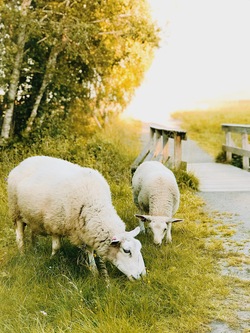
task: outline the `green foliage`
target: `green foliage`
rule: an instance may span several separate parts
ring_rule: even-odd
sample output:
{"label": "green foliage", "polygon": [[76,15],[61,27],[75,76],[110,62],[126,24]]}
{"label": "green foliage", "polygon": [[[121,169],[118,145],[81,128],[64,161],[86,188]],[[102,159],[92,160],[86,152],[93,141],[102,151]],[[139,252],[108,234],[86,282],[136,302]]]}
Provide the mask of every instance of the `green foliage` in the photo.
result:
{"label": "green foliage", "polygon": [[207,237],[212,245],[216,236],[213,227],[214,222],[203,212],[203,203],[187,185],[195,186],[195,180],[189,175],[182,173],[176,175],[181,186],[181,203],[177,217],[184,218],[184,222],[173,226],[173,243],[156,247],[153,243],[151,234],[139,235],[138,239],[142,242],[142,251],[147,269],[147,274],[144,280],[131,282],[113,266],[109,264],[110,288],[106,288],[103,278],[93,278],[87,267],[77,264],[78,250],[65,239],[60,253],[54,258],[50,260],[51,238],[39,237],[37,245],[32,247],[27,234],[27,252],[22,258],[17,251],[12,223],[8,215],[6,193],[6,178],[10,170],[23,159],[30,155],[43,154],[64,158],[84,166],[94,167],[103,173],[111,187],[114,205],[118,213],[125,222],[128,230],[135,227],[138,222],[134,215],[138,213],[132,198],[130,166],[140,151],[139,138],[141,128],[140,123],[115,121],[102,130],[95,133],[74,136],[67,127],[63,133],[25,142],[19,142],[2,149],[0,175],[0,292],[0,331],[4,333],[63,332],[94,332],[101,333],[113,331],[131,333],[153,332],[164,333],[185,333],[208,332],[208,321],[217,317],[217,313],[223,313],[219,299],[227,296],[229,291],[225,281],[217,272],[217,260],[222,250],[218,251],[218,246],[208,246]]}
{"label": "green foliage", "polygon": [[[243,168],[243,160],[242,156],[236,155],[237,154],[232,154],[232,159],[231,164],[239,168]],[[215,161],[219,163],[229,163],[226,160],[226,152],[222,151],[216,156]]]}
{"label": "green foliage", "polygon": [[[26,42],[20,68],[16,68],[15,72],[20,72],[20,77],[16,79],[17,92],[15,99],[13,123],[14,127],[14,135],[22,133],[33,110],[35,105],[39,104],[38,111],[35,117],[40,119],[49,116],[55,111],[61,110],[66,114],[72,111],[72,107],[78,99],[82,102],[82,117],[96,116],[99,122],[103,122],[108,114],[120,112],[125,108],[134,93],[135,88],[139,86],[153,58],[153,51],[158,44],[158,32],[149,14],[149,8],[146,0],[138,1],[123,1],[113,0],[108,2],[104,1],[52,1],[36,0],[31,3],[25,21],[27,27],[25,31]],[[20,7],[16,1],[3,1],[0,14],[3,23],[0,29],[2,33],[3,49],[0,68],[5,73],[1,77],[0,86],[7,91],[11,83],[12,73],[15,63],[15,57],[20,51],[15,43],[21,32],[20,23]],[[9,101],[7,92],[3,104],[0,110],[2,117],[8,104],[14,101]]]}
{"label": "green foliage", "polygon": [[178,170],[173,170],[174,173],[177,181],[178,187],[181,189],[188,189],[196,191],[198,191],[199,187],[199,180],[191,173],[181,169],[176,169]]}

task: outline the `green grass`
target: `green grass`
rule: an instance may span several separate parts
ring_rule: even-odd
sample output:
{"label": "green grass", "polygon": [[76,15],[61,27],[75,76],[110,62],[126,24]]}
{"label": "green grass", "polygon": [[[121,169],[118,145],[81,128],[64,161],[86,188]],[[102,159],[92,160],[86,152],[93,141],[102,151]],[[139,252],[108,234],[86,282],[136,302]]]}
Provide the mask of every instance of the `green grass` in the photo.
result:
{"label": "green grass", "polygon": [[[187,130],[189,138],[195,141],[212,156],[215,158],[222,152],[222,146],[225,142],[225,132],[221,130],[221,124],[223,123],[250,124],[250,103],[246,102],[244,103],[229,103],[224,106],[207,110],[180,111],[173,114],[173,118],[180,120],[183,129]],[[242,140],[239,134],[232,137],[237,141]]]}
{"label": "green grass", "polygon": [[228,281],[219,274],[218,261],[223,252],[222,246],[217,244],[216,233],[213,227],[215,222],[204,212],[202,200],[196,196],[193,188],[195,181],[187,175],[179,175],[178,180],[181,190],[181,204],[177,216],[183,218],[185,222],[174,225],[172,230],[173,244],[164,244],[159,248],[154,245],[150,234],[138,236],[142,244],[142,251],[147,269],[147,274],[144,280],[131,282],[114,267],[109,264],[110,288],[106,287],[102,278],[93,278],[87,267],[77,265],[78,251],[65,238],[61,252],[54,258],[50,260],[51,244],[50,238],[40,237],[37,246],[33,248],[27,238],[28,247],[25,256],[20,256],[17,250],[13,226],[8,215],[6,195],[6,178],[10,170],[24,158],[31,155],[42,154],[61,157],[84,166],[94,167],[103,173],[111,187],[114,205],[118,213],[127,225],[128,230],[135,227],[138,223],[134,215],[137,211],[132,199],[130,166],[140,151],[139,137],[141,124],[132,122],[122,123],[117,122],[88,138],[80,136],[76,138],[64,137],[40,139],[28,147],[19,143],[1,152],[0,203],[0,329],[1,333],[36,333],[89,332],[104,333],[113,331],[125,333],[194,333],[209,332],[209,322],[214,319],[223,317],[226,310],[222,305],[222,300],[226,298],[230,292]]}

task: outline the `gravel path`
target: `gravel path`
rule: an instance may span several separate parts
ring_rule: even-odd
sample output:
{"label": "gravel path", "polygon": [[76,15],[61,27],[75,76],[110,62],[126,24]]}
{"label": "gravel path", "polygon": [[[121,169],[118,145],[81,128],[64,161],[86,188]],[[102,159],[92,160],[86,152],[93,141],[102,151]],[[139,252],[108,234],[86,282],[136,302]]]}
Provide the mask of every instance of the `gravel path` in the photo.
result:
{"label": "gravel path", "polygon": [[[237,187],[238,180],[234,181],[236,174],[231,175],[226,183],[235,183],[235,187],[226,186],[218,190],[218,187],[212,186],[208,189],[213,179],[207,179],[207,186],[205,191],[201,191],[196,193],[204,200],[206,211],[214,217],[221,219],[224,224],[233,229],[234,233],[230,238],[222,236],[218,236],[224,241],[225,250],[235,254],[242,260],[238,260],[237,265],[230,265],[226,259],[221,261],[221,271],[223,275],[229,275],[238,279],[238,281],[250,281],[250,172],[245,172],[248,174],[241,187]],[[237,309],[234,313],[239,324],[236,328],[232,328],[225,322],[215,321],[211,323],[211,333],[250,333],[250,295],[246,295],[244,291],[239,286],[238,282],[234,288],[234,294],[224,301],[227,307],[236,305]],[[203,178],[207,176],[208,170],[207,166],[211,165],[209,170],[218,167],[211,156],[204,151],[192,140],[187,140],[183,145],[182,160],[187,162],[187,169],[195,172],[195,168],[200,171],[196,174],[200,179],[202,184]],[[149,138],[149,124],[144,123],[141,140],[143,144],[148,142]],[[217,182],[223,183],[225,176],[222,172],[218,177]],[[168,126],[178,128],[178,124],[173,122]],[[238,169],[233,171],[237,173]]]}
{"label": "gravel path", "polygon": [[[236,175],[228,179],[229,184],[224,184],[225,178],[227,178],[226,174],[221,173],[217,174],[217,182],[218,186],[222,186],[223,190],[213,185],[209,185],[208,178],[206,184],[203,182],[204,189],[197,193],[204,201],[206,205],[204,209],[213,217],[218,218],[235,233],[231,236],[226,237],[222,235],[219,238],[223,240],[224,247],[226,251],[236,255],[237,261],[230,265],[227,259],[221,260],[221,271],[223,275],[235,277],[240,281],[250,281],[250,191],[250,173],[247,173],[248,176],[242,186],[237,187],[242,180],[237,178],[238,174],[237,171],[242,171],[235,168]],[[237,328],[231,328],[226,322],[218,321],[211,322],[211,333],[250,333],[250,296],[245,293],[243,289],[239,287],[240,283],[236,283],[233,289],[233,293],[224,302],[225,306],[233,308],[236,306],[235,316],[234,320],[238,322]],[[205,162],[206,166],[203,171],[206,173],[209,165],[211,170],[218,165],[214,162]],[[194,142],[192,145],[192,152],[201,150]],[[200,173],[201,178],[205,176]],[[240,188],[246,189],[242,192]],[[204,169],[200,168],[199,172]],[[209,158],[208,155],[205,160]],[[203,164],[202,160],[200,163]]]}

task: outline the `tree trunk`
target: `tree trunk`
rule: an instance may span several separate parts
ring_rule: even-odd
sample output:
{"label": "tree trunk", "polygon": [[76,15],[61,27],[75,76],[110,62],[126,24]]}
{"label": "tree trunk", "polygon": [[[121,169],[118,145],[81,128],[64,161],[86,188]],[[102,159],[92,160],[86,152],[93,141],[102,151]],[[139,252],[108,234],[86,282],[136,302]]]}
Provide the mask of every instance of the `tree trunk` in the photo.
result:
{"label": "tree trunk", "polygon": [[97,117],[94,113],[93,116],[93,118],[95,121],[97,125],[101,130],[102,128],[102,126]]}
{"label": "tree trunk", "polygon": [[30,6],[32,0],[23,0],[21,7],[20,18],[19,29],[19,33],[17,41],[17,51],[13,65],[13,69],[10,80],[10,84],[7,96],[7,101],[8,101],[6,110],[4,110],[4,116],[1,133],[1,141],[5,141],[5,140],[9,139],[10,135],[14,111],[14,105],[20,77],[20,71],[24,52],[24,48],[26,39],[26,29],[27,23],[26,18],[29,6]]}
{"label": "tree trunk", "polygon": [[33,125],[35,118],[36,118],[38,109],[40,105],[41,100],[46,89],[46,88],[50,82],[53,75],[53,69],[55,68],[56,64],[57,57],[60,52],[62,48],[60,47],[54,47],[51,51],[47,64],[46,69],[41,87],[37,96],[30,116],[27,122],[27,125],[25,130],[24,133],[27,134],[32,130]]}

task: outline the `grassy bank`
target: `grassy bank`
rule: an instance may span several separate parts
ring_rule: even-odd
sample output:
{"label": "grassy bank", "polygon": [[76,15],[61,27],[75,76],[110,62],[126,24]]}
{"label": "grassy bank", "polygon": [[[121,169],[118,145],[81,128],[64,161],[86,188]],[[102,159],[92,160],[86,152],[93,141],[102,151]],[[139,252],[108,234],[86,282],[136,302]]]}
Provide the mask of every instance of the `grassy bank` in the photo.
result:
{"label": "grassy bank", "polygon": [[[250,124],[250,103],[246,102],[239,103],[235,102],[235,103],[232,102],[220,107],[206,110],[181,111],[173,114],[173,118],[181,121],[181,126],[188,131],[189,138],[194,140],[213,157],[217,157],[221,153],[222,149],[221,147],[225,142],[225,133],[221,129],[221,123],[246,124]],[[241,139],[239,135],[232,136],[236,141]]]}
{"label": "grassy bank", "polygon": [[114,205],[118,213],[127,225],[128,230],[135,227],[138,223],[134,215],[137,211],[132,200],[130,165],[140,151],[139,137],[140,133],[140,123],[122,122],[111,125],[90,137],[72,137],[68,136],[38,140],[29,146],[18,144],[1,152],[0,203],[0,314],[0,332],[33,333],[89,332],[104,333],[114,331],[128,333],[188,333],[209,332],[208,324],[213,319],[219,318],[223,311],[220,307],[220,300],[225,298],[229,292],[227,281],[218,274],[217,262],[222,250],[222,245],[216,238],[215,222],[203,210],[203,202],[183,183],[179,184],[181,189],[181,204],[177,216],[183,218],[185,222],[173,226],[173,244],[157,247],[153,244],[150,235],[139,235],[142,245],[142,251],[147,269],[147,275],[144,280],[132,283],[114,267],[108,265],[111,283],[111,287],[107,289],[102,278],[94,278],[86,267],[77,265],[77,251],[65,238],[61,252],[54,258],[50,260],[51,239],[40,237],[38,245],[33,249],[28,242],[28,250],[23,258],[17,251],[13,226],[8,216],[6,194],[6,178],[10,170],[23,159],[28,156],[39,154],[49,155],[63,158],[82,165],[96,168],[106,177],[111,187]]}

